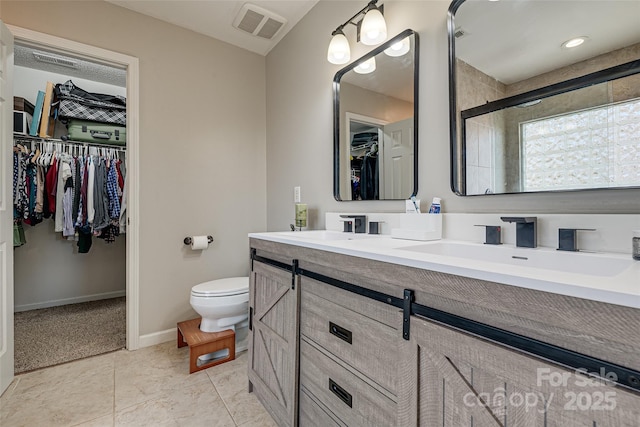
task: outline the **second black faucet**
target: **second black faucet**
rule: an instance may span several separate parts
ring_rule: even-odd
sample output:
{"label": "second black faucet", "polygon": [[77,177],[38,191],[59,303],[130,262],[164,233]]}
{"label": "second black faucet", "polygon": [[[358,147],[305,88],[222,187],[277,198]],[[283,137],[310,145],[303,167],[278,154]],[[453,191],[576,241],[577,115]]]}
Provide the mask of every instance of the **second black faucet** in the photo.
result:
{"label": "second black faucet", "polygon": [[537,248],[537,217],[500,217],[503,222],[516,223],[516,246],[518,247]]}

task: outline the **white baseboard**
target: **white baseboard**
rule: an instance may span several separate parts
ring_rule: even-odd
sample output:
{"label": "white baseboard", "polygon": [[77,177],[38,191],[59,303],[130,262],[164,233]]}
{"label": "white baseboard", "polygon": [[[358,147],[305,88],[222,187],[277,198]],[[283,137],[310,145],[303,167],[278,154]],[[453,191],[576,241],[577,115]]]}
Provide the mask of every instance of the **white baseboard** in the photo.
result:
{"label": "white baseboard", "polygon": [[14,308],[14,312],[19,312],[32,310],[52,307],[65,305],[99,300],[108,299],[126,296],[126,289],[121,291],[117,291],[102,293],[70,298],[46,301],[35,303],[20,305],[16,305]]}
{"label": "white baseboard", "polygon": [[153,333],[140,336],[138,342],[138,348],[142,348],[151,346],[171,341],[177,340],[177,328],[173,328],[162,331]]}

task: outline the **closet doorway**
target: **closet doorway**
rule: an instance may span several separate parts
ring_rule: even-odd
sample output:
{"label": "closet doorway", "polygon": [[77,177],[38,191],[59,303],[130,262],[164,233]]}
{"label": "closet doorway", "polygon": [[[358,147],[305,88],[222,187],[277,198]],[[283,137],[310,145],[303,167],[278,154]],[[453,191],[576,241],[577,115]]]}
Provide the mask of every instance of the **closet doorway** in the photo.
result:
{"label": "closet doorway", "polygon": [[[20,305],[18,298],[21,290],[17,289],[23,276],[16,268],[24,268],[25,260],[16,254],[14,258],[14,271],[13,293],[16,297],[16,311],[33,308],[44,308],[37,305],[52,306],[67,303],[81,302],[93,299],[101,299],[126,293],[126,348],[132,350],[138,348],[138,230],[138,104],[138,59],[133,57],[21,28],[9,26],[17,49],[27,47],[83,60],[120,70],[125,74],[126,86],[123,96],[127,98],[126,184],[127,200],[126,233],[119,236],[123,260],[119,260],[119,268],[125,270],[113,275],[121,282],[125,281],[124,289],[100,291],[100,287],[88,290],[84,295],[68,298],[56,298],[51,289],[45,290],[54,296],[45,295],[30,307],[28,303]],[[73,276],[74,271],[62,262],[48,266],[37,265],[38,260],[33,260],[35,269],[40,268],[40,275],[49,268],[52,275],[63,274]],[[64,242],[59,237],[57,242],[47,242],[51,245],[67,245],[65,249],[71,257],[85,257],[72,247],[77,242]],[[31,233],[35,242],[40,242],[51,237],[44,224],[39,224],[38,234]],[[11,194],[11,182],[4,182],[4,194]],[[92,246],[96,249],[106,243],[94,238]],[[13,310],[2,310],[2,317],[13,315]],[[9,332],[6,337],[13,343],[15,338]],[[104,91],[82,88],[92,92],[106,93]],[[90,270],[79,273],[90,277]],[[120,256],[112,250],[111,256]],[[3,372],[3,383],[7,373]],[[18,60],[13,68],[18,68]],[[96,338],[101,333],[97,329]],[[18,76],[13,72],[14,80]],[[76,152],[81,152],[79,147]]]}

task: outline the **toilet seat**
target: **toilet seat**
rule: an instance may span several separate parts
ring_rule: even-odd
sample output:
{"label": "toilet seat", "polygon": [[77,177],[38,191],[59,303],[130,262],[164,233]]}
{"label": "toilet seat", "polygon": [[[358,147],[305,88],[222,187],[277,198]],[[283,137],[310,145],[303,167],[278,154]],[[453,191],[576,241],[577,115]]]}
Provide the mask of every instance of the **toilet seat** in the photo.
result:
{"label": "toilet seat", "polygon": [[191,291],[191,295],[197,297],[220,297],[247,294],[249,290],[249,277],[235,277],[233,278],[229,278],[214,280],[202,283],[193,287]]}

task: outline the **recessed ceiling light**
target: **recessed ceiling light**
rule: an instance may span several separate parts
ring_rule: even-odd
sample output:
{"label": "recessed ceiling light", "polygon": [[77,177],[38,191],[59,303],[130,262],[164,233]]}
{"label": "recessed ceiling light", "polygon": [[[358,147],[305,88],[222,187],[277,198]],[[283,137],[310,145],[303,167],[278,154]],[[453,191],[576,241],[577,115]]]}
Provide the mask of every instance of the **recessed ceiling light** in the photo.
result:
{"label": "recessed ceiling light", "polygon": [[568,48],[573,48],[582,45],[588,38],[585,36],[581,36],[569,40],[563,43],[561,47]]}

